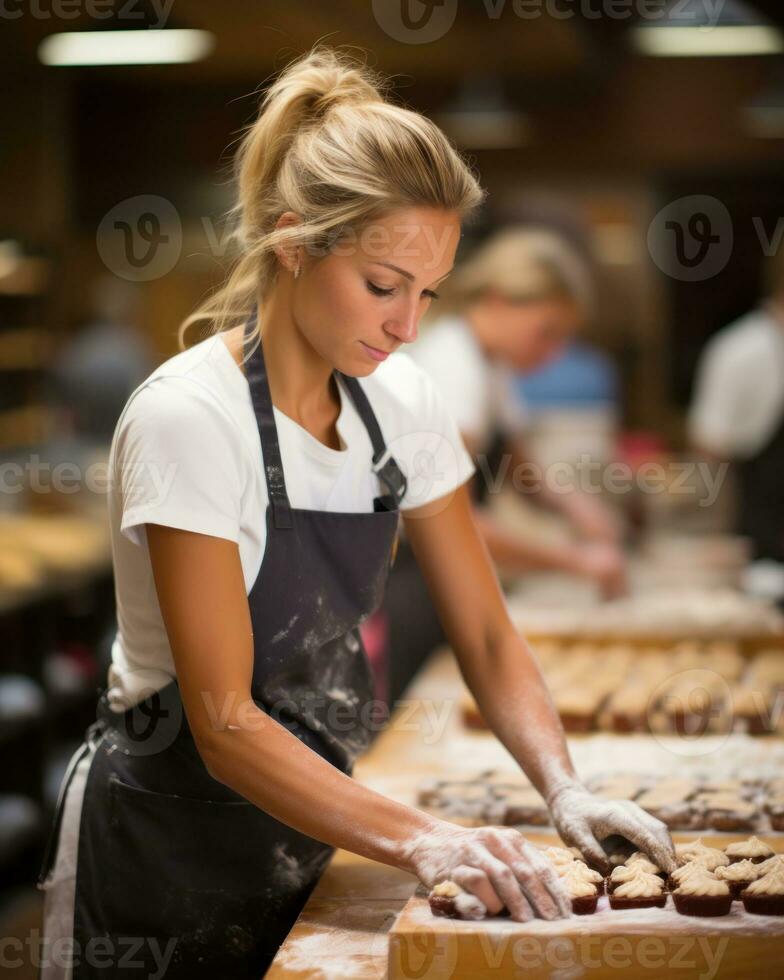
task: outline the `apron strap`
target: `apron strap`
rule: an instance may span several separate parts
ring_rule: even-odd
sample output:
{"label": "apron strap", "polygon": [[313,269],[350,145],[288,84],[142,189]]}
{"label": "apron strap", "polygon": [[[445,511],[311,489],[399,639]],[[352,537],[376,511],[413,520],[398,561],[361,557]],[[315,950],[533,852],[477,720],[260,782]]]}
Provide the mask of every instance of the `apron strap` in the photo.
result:
{"label": "apron strap", "polygon": [[[289,528],[293,526],[273,408],[266,370],[261,339],[250,353],[251,337],[257,318],[257,309],[254,309],[245,326],[244,351],[247,378],[260,433],[268,492],[273,511],[275,528]],[[387,447],[377,420],[366,394],[357,379],[335,371],[334,376],[343,382],[368,432],[373,447],[372,468],[397,507],[407,491],[407,479]]]}
{"label": "apron strap", "polygon": [[403,498],[407,489],[407,479],[387,447],[375,414],[365,393],[357,378],[345,375],[335,370],[335,375],[341,379],[347,388],[370,437],[373,449],[373,459],[372,468],[393,498],[396,506]]}
{"label": "apron strap", "polygon": [[36,884],[37,889],[42,889],[54,865],[67,791],[77,767],[82,760],[97,744],[105,727],[104,722],[100,719],[88,725],[83,743],[72,757],[63,775],[54,814],[53,822],[51,827]]}
{"label": "apron strap", "polygon": [[272,508],[275,527],[279,529],[293,528],[290,504],[286,489],[285,480],[273,408],[264,359],[261,337],[253,351],[249,354],[251,344],[250,340],[257,318],[257,312],[255,308],[245,325],[244,342],[244,354],[246,362],[246,373],[260,434],[265,472],[269,498]]}

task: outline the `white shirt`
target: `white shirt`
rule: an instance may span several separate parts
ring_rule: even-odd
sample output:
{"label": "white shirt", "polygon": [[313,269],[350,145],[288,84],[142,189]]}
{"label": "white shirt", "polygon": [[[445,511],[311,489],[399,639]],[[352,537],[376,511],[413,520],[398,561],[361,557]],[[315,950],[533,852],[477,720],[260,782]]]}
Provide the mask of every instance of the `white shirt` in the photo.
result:
{"label": "white shirt", "polygon": [[421,331],[420,337],[406,350],[437,384],[451,414],[463,434],[476,442],[478,453],[488,449],[496,427],[509,436],[519,435],[526,428],[527,420],[521,396],[513,389],[514,374],[510,368],[489,358],[482,350],[468,323],[461,316],[444,316]]}
{"label": "white shirt", "polygon": [[727,458],[746,459],[761,451],[773,436],[784,415],[784,326],[763,308],[751,312],[723,329],[707,343],[699,364],[694,397],[688,419],[689,435],[694,444]]}
{"label": "white shirt", "polygon": [[[146,539],[145,521],[237,541],[247,593],[259,573],[265,549],[268,495],[259,433],[247,380],[222,338],[216,334],[167,359],[132,393],[118,421],[111,444],[108,471],[110,520],[118,626],[108,678],[108,698],[113,707],[129,707],[166,684],[177,674],[157,598]],[[408,491],[400,506],[402,511],[428,503],[449,493],[472,476],[475,468],[436,388],[409,357],[397,352],[361,382],[389,447],[408,480]],[[371,468],[372,446],[367,431],[348,393],[340,384],[341,409],[336,425],[344,449],[330,449],[277,408],[274,412],[289,500],[293,508],[348,512],[372,512],[374,499],[382,490]]]}

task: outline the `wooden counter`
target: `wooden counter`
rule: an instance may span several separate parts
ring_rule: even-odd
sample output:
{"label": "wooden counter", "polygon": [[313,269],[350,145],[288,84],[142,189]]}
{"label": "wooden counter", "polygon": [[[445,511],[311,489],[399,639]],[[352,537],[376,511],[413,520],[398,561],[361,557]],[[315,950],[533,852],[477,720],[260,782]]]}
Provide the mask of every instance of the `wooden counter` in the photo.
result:
{"label": "wooden counter", "polygon": [[[367,980],[386,978],[390,930],[418,887],[415,877],[344,851],[337,851],[266,975],[271,980]],[[414,804],[418,782],[428,775],[466,775],[487,768],[517,769],[515,762],[491,733],[466,731],[460,717],[460,700],[464,688],[454,659],[449,651],[439,651],[431,658],[414,681],[370,751],[356,764],[355,779],[403,803]],[[783,739],[716,736],[715,754],[703,750],[712,746],[707,739],[699,758],[682,754],[680,746],[649,736],[618,736],[600,734],[569,738],[570,749],[580,776],[594,775],[591,769],[635,770],[673,774],[679,768],[693,771],[695,766],[713,770],[719,755],[724,766],[756,767],[770,774],[784,759]],[[552,832],[526,834],[536,843],[556,843]],[[745,838],[747,834],[721,835],[722,843]],[[697,836],[675,833],[675,840]]]}

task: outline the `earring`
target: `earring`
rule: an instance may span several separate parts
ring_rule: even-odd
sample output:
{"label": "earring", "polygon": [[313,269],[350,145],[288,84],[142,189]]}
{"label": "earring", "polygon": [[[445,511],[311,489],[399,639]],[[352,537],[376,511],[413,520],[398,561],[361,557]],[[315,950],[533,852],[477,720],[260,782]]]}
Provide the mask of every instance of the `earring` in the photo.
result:
{"label": "earring", "polygon": [[299,278],[301,270],[301,268],[299,264],[295,269],[294,273],[294,277],[295,279]]}

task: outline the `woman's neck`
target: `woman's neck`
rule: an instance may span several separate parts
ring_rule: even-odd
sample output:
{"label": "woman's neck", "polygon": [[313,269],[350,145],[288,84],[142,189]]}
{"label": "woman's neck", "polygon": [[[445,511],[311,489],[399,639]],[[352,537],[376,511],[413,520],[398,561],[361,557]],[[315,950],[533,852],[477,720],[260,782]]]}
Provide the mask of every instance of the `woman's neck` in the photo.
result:
{"label": "woman's neck", "polygon": [[[259,301],[261,332],[264,358],[272,402],[280,411],[306,429],[318,439],[333,448],[340,448],[340,442],[335,429],[335,423],[340,411],[340,396],[331,366],[320,357],[302,335],[290,315],[290,304],[282,302],[279,292],[275,290],[263,304]],[[226,343],[236,362],[242,367],[244,332],[243,325],[227,332]]]}

